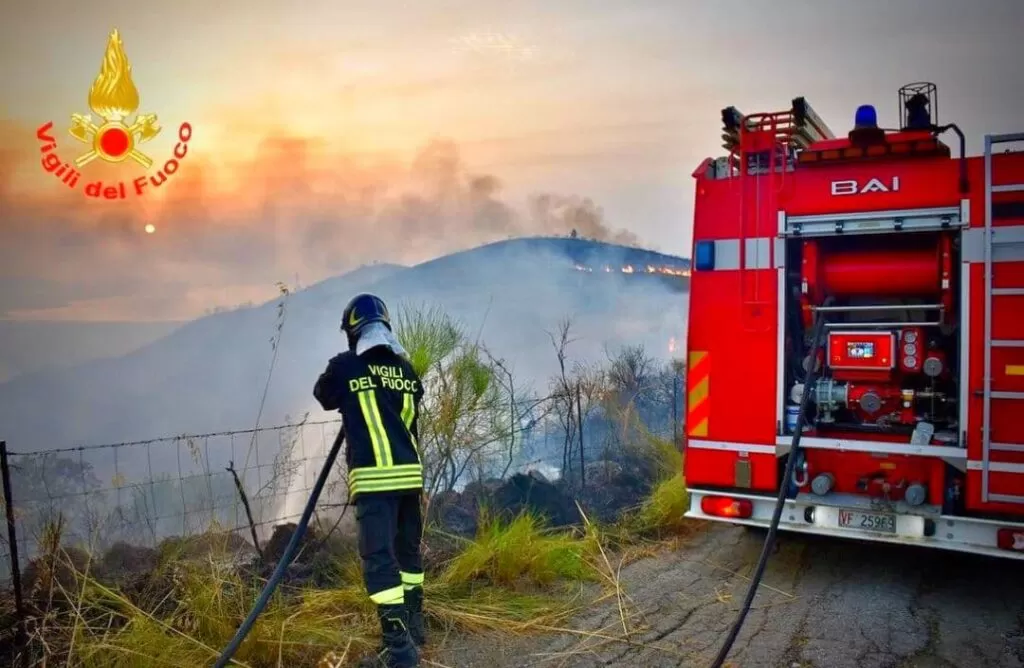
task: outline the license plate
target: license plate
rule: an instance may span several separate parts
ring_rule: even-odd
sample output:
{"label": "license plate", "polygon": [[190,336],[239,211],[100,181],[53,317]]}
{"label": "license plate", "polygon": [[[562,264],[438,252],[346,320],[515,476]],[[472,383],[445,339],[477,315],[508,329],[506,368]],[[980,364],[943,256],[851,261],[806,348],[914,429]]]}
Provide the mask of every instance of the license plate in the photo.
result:
{"label": "license plate", "polygon": [[896,516],[891,514],[877,513],[868,513],[850,510],[839,510],[838,517],[839,526],[843,528],[850,528],[882,533],[896,533]]}

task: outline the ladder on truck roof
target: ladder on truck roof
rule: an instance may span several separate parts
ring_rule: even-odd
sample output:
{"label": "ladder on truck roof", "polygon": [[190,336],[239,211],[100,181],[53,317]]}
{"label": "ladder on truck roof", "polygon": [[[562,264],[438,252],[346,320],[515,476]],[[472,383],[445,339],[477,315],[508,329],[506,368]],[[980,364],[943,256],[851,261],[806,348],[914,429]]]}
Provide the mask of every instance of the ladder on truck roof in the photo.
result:
{"label": "ladder on truck roof", "polygon": [[741,148],[740,130],[748,132],[769,131],[774,135],[777,143],[801,149],[806,148],[815,142],[835,138],[834,134],[802,96],[791,100],[791,108],[787,111],[745,115],[733,106],[726,107],[721,113],[723,125],[722,147],[732,153]]}
{"label": "ladder on truck roof", "polygon": [[[767,282],[762,275],[766,269],[772,269],[772,244],[765,236],[761,214],[763,209],[777,210],[776,200],[785,182],[786,172],[793,169],[796,150],[806,148],[815,142],[834,138],[833,133],[802,96],[792,99],[790,110],[744,115],[733,106],[722,109],[723,131],[723,147],[729,150],[729,171],[738,166],[740,180],[739,203],[739,286],[741,305],[741,327],[745,333],[768,332],[773,324],[767,316],[774,311],[764,291],[777,289],[775,278]],[[766,218],[774,223],[775,217]]]}
{"label": "ladder on truck roof", "polygon": [[1000,144],[1024,142],[1024,133],[986,135],[984,157],[985,189],[984,268],[984,336],[983,407],[981,480],[981,492],[982,502],[995,502],[1024,504],[1024,494],[1018,495],[990,493],[991,455],[992,451],[1024,452],[1024,443],[993,442],[991,436],[993,400],[1020,400],[1024,405],[1024,392],[1000,391],[992,389],[992,348],[1024,348],[1024,338],[992,340],[993,303],[997,297],[1024,296],[1024,286],[1010,287],[993,287],[993,264],[995,256],[1010,245],[1019,246],[1024,245],[1024,234],[1001,233],[993,224],[994,196],[999,193],[1014,192],[1024,192],[1024,183],[994,185],[993,180],[993,147]]}

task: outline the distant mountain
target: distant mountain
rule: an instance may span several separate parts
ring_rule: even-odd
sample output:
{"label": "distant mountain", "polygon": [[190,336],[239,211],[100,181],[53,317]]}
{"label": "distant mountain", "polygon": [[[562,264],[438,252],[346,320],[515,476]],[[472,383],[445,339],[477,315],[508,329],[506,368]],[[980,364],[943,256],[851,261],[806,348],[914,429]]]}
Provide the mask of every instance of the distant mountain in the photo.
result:
{"label": "distant mountain", "polygon": [[[369,290],[381,295],[396,312],[404,305],[437,305],[459,320],[513,366],[519,378],[543,385],[554,371],[555,357],[546,330],[554,330],[562,317],[573,317],[576,339],[569,352],[578,359],[602,359],[607,351],[628,344],[645,344],[653,355],[667,356],[668,340],[685,334],[689,261],[682,258],[588,240],[533,238],[499,242],[407,268],[377,264],[312,285],[287,297],[274,372],[260,422],[270,426],[310,411],[313,419],[327,418],[311,397],[311,387],[328,359],[346,345],[338,330],[342,308],[354,293]],[[256,419],[273,353],[270,343],[279,324],[277,300],[265,304],[201,318],[124,356],[26,375],[0,385],[0,435],[19,451],[252,427]]]}
{"label": "distant mountain", "polygon": [[0,382],[5,382],[23,374],[80,364],[93,359],[124,355],[165,336],[181,326],[184,322],[71,322],[49,321],[0,321]]}

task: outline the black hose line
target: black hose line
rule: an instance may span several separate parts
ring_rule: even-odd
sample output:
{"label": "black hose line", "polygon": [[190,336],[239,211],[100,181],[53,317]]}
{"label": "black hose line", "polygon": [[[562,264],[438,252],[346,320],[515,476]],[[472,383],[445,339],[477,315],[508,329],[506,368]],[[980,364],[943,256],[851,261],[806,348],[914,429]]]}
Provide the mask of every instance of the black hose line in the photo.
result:
{"label": "black hose line", "polygon": [[345,438],[345,431],[343,426],[338,433],[325,460],[323,467],[313,488],[300,520],[294,531],[290,541],[252,609],[216,662],[213,668],[223,668],[230,662],[275,591],[287,568],[294,558],[299,544],[306,531],[317,502]]}
{"label": "black hose line", "polygon": [[[752,578],[744,601],[736,620],[712,665],[712,668],[722,667],[742,627],[758,589],[770,554],[774,545],[789,486],[795,467],[800,442],[812,393],[812,387],[818,375],[817,352],[822,344],[826,314],[818,310],[808,366],[806,373],[800,408],[785,470],[779,484],[779,490],[773,515],[754,574]],[[825,305],[831,302],[828,298]]]}

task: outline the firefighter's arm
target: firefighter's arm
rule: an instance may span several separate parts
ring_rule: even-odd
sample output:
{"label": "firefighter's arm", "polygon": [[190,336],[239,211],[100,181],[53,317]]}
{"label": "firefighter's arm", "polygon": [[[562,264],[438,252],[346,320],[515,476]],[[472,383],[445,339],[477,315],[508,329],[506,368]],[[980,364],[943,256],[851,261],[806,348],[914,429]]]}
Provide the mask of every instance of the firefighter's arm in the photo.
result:
{"label": "firefighter's arm", "polygon": [[347,383],[341,368],[341,356],[339,355],[329,361],[326,369],[319,377],[313,389],[313,394],[324,410],[330,411],[340,409],[347,389]]}

